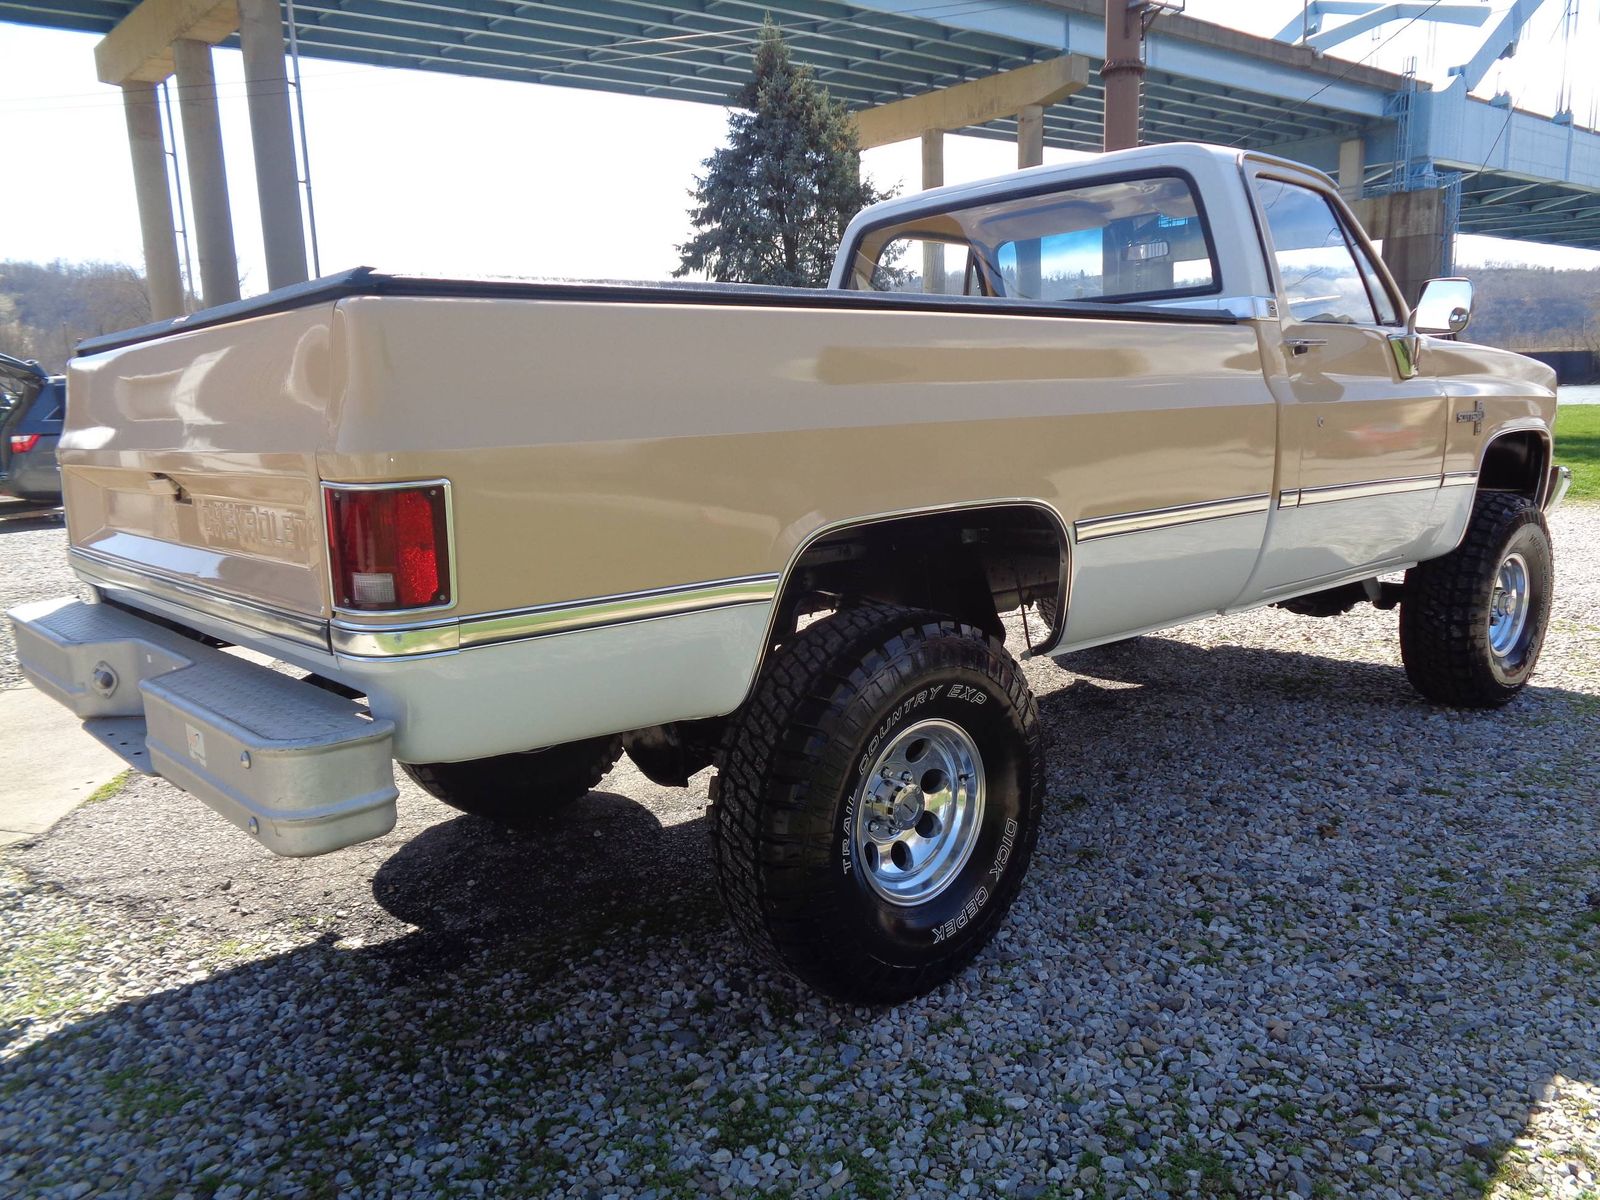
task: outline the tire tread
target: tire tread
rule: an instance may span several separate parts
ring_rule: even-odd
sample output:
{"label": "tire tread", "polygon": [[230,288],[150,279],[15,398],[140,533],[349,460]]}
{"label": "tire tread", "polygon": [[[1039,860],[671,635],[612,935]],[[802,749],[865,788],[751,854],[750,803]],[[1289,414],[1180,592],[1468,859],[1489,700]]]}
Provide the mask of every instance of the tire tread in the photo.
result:
{"label": "tire tread", "polygon": [[[1019,668],[999,643],[980,630],[932,612],[868,602],[854,605],[808,627],[782,647],[767,667],[724,740],[710,821],[718,888],[736,929],[770,962],[836,997],[880,1003],[923,993],[960,969],[986,940],[971,948],[959,943],[950,953],[912,968],[880,962],[841,978],[838,968],[836,924],[828,919],[838,908],[832,892],[821,884],[833,835],[832,823],[807,797],[817,750],[835,738],[859,745],[871,732],[849,719],[849,701],[895,660],[914,658],[929,639],[961,639],[960,665],[981,672],[1002,689],[1022,720],[1036,805],[1042,795],[1042,760],[1036,702]],[[1037,836],[1038,820],[1033,820],[1013,850],[1019,869],[1006,872],[983,914],[996,924],[1016,895]]]}
{"label": "tire tread", "polygon": [[1415,689],[1429,700],[1452,707],[1481,708],[1501,706],[1516,696],[1523,684],[1509,685],[1495,678],[1489,667],[1486,583],[1498,569],[1503,546],[1522,524],[1544,525],[1542,513],[1528,498],[1509,493],[1485,492],[1476,497],[1473,513],[1461,545],[1447,555],[1420,564],[1407,572],[1400,619],[1401,656],[1408,678]]}

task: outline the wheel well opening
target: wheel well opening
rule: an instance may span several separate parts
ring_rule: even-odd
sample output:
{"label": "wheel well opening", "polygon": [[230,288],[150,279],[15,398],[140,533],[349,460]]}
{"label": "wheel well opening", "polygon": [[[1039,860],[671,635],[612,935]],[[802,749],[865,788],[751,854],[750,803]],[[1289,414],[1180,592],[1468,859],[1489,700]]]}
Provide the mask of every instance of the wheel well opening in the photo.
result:
{"label": "wheel well opening", "polygon": [[834,531],[809,544],[800,555],[779,598],[772,642],[779,645],[809,617],[861,599],[943,611],[1003,639],[1002,613],[1039,603],[1040,619],[1030,638],[1035,647],[1051,644],[1064,614],[1063,595],[1067,547],[1059,521],[1051,511],[1035,505],[1014,504],[916,515],[870,522]]}
{"label": "wheel well opening", "polygon": [[1537,501],[1545,484],[1549,451],[1544,438],[1536,431],[1529,430],[1507,434],[1496,439],[1486,448],[1479,474],[1478,487],[1480,491],[1510,492]]}

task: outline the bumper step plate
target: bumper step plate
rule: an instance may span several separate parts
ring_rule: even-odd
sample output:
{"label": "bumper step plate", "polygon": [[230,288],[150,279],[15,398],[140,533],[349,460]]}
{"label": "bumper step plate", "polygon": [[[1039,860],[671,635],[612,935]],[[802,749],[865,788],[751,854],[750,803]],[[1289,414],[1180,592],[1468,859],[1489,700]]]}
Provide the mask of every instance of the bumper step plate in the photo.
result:
{"label": "bumper step plate", "polygon": [[274,670],[206,646],[118,607],[61,599],[20,606],[9,614],[15,629],[18,659],[28,680],[79,715],[90,733],[143,772],[159,774],[199,799],[279,855],[317,855],[385,834],[395,825],[397,792],[392,767],[393,722],[373,719],[358,704]]}

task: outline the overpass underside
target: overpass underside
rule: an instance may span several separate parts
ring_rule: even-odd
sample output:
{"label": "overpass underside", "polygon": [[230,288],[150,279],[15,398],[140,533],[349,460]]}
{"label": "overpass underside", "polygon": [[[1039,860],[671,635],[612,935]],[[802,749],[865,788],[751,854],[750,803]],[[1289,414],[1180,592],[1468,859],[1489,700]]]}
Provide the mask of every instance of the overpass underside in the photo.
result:
{"label": "overpass underside", "polygon": [[[955,28],[937,21],[826,0],[714,0],[705,4],[661,4],[613,0],[530,3],[502,0],[296,0],[295,25],[301,54],[333,60],[700,102],[725,103],[750,74],[755,33],[767,13],[781,25],[798,59],[811,65],[832,94],[853,108],[874,106],[1054,57],[1066,50],[1089,54],[1098,72],[1100,46],[1054,45]],[[1314,101],[1298,104],[1248,86],[1226,86],[1152,67],[1145,79],[1143,125],[1147,141],[1199,140],[1252,146],[1359,133],[1369,120]],[[135,7],[134,0],[0,0],[0,19],[106,33]],[[1096,73],[1092,84],[1045,117],[1045,144],[1079,150],[1099,150],[1105,99]],[[1006,118],[972,132],[1014,137],[1015,121]]]}
{"label": "overpass underside", "polygon": [[[961,128],[964,133],[1019,141],[1019,162],[1037,161],[1043,145],[1090,152],[1100,149],[1104,118],[1105,0],[985,0],[978,4],[929,5],[925,0],[559,0],[294,0],[293,29],[301,54],[321,59],[708,103],[725,103],[750,76],[756,32],[768,14],[782,27],[794,53],[838,99],[861,112],[1071,55],[1087,63],[1087,74],[1069,96]],[[1390,73],[1165,12],[1152,24],[1146,47],[1139,139],[1147,143],[1196,140],[1278,152],[1330,171],[1349,197],[1414,189],[1420,181],[1459,171],[1459,230],[1578,246],[1600,246],[1600,136],[1528,114],[1509,116],[1455,87],[1440,93]],[[178,39],[239,47],[238,14],[283,6],[280,0],[17,0],[0,0],[0,20],[127,37],[134,9],[187,13],[200,32],[180,33]],[[180,68],[166,40],[154,39],[158,60],[101,72],[101,79],[136,91]],[[226,205],[217,198],[220,158],[214,168],[190,162],[190,176],[210,197],[209,210],[219,279],[232,247],[221,237]],[[272,151],[279,209],[285,206],[286,115],[265,112],[257,134],[258,176],[264,147]],[[159,130],[130,110],[130,142],[152,172]],[[185,51],[194,83],[179,93],[215,108],[201,55],[191,46]],[[1438,208],[1435,266],[1448,265],[1455,201]],[[1417,114],[1409,140],[1398,133],[1395,98],[1410,94]],[[258,24],[253,34],[256,52],[269,57],[281,39]],[[278,214],[277,242],[285,243],[300,211]],[[252,87],[252,122],[270,104]],[[924,132],[924,182],[931,182],[929,136]],[[1416,227],[1421,207],[1407,204],[1406,228]],[[214,111],[196,112],[188,115],[214,124]],[[1523,145],[1539,151],[1523,162]],[[1480,144],[1490,149],[1474,166]]]}

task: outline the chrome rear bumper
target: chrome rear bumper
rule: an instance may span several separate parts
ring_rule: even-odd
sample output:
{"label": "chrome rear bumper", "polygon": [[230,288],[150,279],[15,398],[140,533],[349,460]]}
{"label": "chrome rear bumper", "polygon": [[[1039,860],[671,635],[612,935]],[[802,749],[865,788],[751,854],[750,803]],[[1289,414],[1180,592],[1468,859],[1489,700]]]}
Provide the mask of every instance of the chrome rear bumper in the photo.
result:
{"label": "chrome rear bumper", "polygon": [[324,853],[384,834],[395,825],[397,792],[392,769],[393,722],[372,719],[355,703],[297,679],[186,638],[118,607],[61,599],[20,606],[8,614],[14,626],[18,659],[28,680],[83,719],[86,729],[140,770],[166,777],[280,855],[305,856]]}

